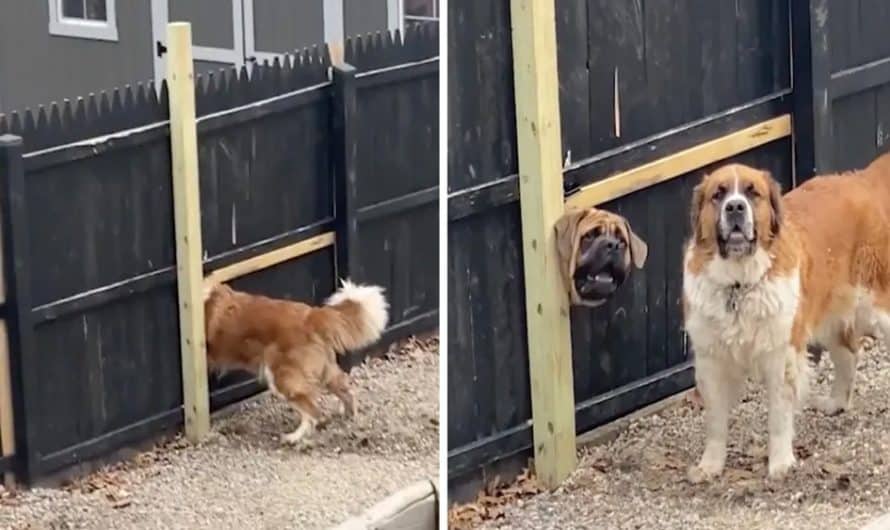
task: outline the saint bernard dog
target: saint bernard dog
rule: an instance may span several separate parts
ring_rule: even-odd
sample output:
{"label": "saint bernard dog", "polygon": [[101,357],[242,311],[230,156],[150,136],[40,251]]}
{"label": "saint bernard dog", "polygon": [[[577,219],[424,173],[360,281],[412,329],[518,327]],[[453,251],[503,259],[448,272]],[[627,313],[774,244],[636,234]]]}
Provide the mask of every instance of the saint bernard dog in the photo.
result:
{"label": "saint bernard dog", "polygon": [[792,446],[794,412],[805,399],[809,373],[808,348],[818,343],[830,352],[836,374],[830,396],[821,398],[815,405],[831,415],[850,407],[859,339],[876,331],[890,337],[890,193],[890,155],[884,155],[862,171],[813,178],[782,197],[779,185],[768,172],[738,164],[725,165],[706,176],[694,190],[691,209],[692,235],[684,254],[683,300],[685,327],[695,355],[696,385],[705,406],[706,442],[700,462],[689,469],[689,481],[700,482],[720,475],[725,465],[729,413],[742,392],[749,373],[765,383],[768,402],[768,473],[771,478],[781,477],[796,464]]}

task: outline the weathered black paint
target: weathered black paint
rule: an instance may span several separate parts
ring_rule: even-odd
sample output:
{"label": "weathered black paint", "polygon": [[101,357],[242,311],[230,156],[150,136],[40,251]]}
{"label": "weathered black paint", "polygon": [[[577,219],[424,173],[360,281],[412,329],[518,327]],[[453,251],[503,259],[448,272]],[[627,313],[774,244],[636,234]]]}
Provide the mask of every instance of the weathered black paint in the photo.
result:
{"label": "weathered black paint", "polygon": [[829,102],[828,119],[833,140],[824,152],[825,170],[837,171],[862,168],[880,153],[886,152],[890,146],[890,45],[884,30],[890,22],[890,3],[862,0],[848,2],[829,0],[825,20],[829,35],[830,56],[822,68],[830,72],[830,81],[826,91]]}
{"label": "weathered black paint", "polygon": [[[736,2],[732,0],[691,3],[659,1],[603,2],[557,2],[557,33],[566,189],[572,189],[791,111],[789,1]],[[460,498],[479,486],[478,477],[530,456],[531,424],[516,153],[509,1],[479,2],[456,0],[449,3],[449,174],[449,232],[448,453],[450,489]],[[690,386],[694,376],[681,325],[680,300],[683,243],[689,231],[688,211],[691,189],[708,167],[601,205],[625,216],[650,246],[646,268],[633,274],[614,299],[600,308],[572,310],[572,335],[577,429],[583,432]],[[787,190],[792,184],[791,139],[782,139],[733,158],[770,169]],[[615,124],[615,81],[619,91],[620,125]]]}
{"label": "weathered black paint", "polygon": [[[24,137],[24,148],[11,140],[0,146],[0,186],[11,343],[20,470],[24,479],[32,479],[152,436],[183,421],[176,290],[174,234],[166,85],[158,91],[148,84],[0,118],[0,134],[9,131]],[[384,285],[393,307],[385,342],[437,327],[437,210],[434,197],[438,178],[438,38],[436,30],[422,25],[395,40],[378,36],[347,43],[347,58],[356,65],[349,96],[342,83],[343,66],[332,83],[327,51],[316,47],[288,61],[198,76],[196,91],[205,272],[335,229],[339,248],[351,248],[349,273],[355,279]],[[336,286],[336,251],[330,247],[233,281],[233,285],[250,291],[320,303]],[[238,373],[210,379],[213,410],[260,390],[254,379]],[[343,364],[359,363],[362,355],[350,355]]]}

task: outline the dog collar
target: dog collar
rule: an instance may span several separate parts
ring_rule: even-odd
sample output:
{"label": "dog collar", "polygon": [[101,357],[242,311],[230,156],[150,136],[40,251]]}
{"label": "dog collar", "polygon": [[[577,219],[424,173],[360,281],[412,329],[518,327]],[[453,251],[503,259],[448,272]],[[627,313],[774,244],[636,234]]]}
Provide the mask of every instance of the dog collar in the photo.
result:
{"label": "dog collar", "polygon": [[743,284],[739,282],[736,282],[727,287],[727,313],[734,313],[738,311],[739,306],[741,299],[752,289],[752,284]]}

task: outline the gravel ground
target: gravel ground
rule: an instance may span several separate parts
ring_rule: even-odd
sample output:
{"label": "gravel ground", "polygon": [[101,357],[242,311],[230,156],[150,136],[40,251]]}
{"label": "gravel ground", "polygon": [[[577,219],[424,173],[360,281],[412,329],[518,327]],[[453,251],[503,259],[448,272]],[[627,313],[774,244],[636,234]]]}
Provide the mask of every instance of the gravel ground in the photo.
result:
{"label": "gravel ground", "polygon": [[[689,402],[635,422],[613,442],[583,450],[578,471],[557,492],[541,494],[514,502],[505,508],[505,517],[481,525],[485,528],[602,528],[639,529],[658,528],[713,529],[858,529],[890,508],[890,356],[883,347],[871,347],[860,362],[853,410],[831,418],[809,408],[797,416],[795,446],[799,464],[789,477],[778,483],[766,480],[766,411],[762,391],[753,383],[746,398],[734,411],[730,428],[729,458],[724,476],[718,482],[706,485],[693,485],[684,480],[687,467],[699,459],[703,446],[704,432],[701,412]],[[812,386],[813,393],[827,393],[831,362],[824,358],[817,368],[818,381]]]}
{"label": "gravel ground", "polygon": [[[352,423],[336,415],[316,432],[309,447],[297,448],[280,445],[277,435],[296,426],[297,420],[286,403],[269,395],[242,405],[238,412],[214,423],[209,441],[192,447],[180,438],[168,440],[128,461],[109,466],[59,489],[37,489],[0,496],[0,528],[29,529],[129,529],[180,528],[184,529],[327,528],[365,509],[399,489],[424,478],[438,479],[438,339],[412,340],[391,349],[385,360],[375,359],[352,371],[360,416]],[[336,402],[325,398],[324,411],[335,415]]]}

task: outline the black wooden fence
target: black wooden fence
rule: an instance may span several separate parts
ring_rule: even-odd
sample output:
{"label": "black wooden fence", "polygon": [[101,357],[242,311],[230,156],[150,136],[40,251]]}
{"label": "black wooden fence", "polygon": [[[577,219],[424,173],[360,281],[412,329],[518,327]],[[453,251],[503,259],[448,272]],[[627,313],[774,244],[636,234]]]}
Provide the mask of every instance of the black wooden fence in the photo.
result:
{"label": "black wooden fence", "polygon": [[860,0],[849,2],[833,0],[824,4],[830,56],[829,66],[824,69],[831,74],[826,84],[829,102],[829,112],[825,117],[826,145],[823,171],[844,170],[863,167],[880,153],[890,150],[890,41],[885,33],[890,21],[890,2]]}
{"label": "black wooden fence", "polygon": [[[797,181],[792,167],[796,161],[800,178],[808,177],[818,158],[831,160],[837,168],[864,164],[886,140],[884,116],[890,117],[890,46],[881,31],[890,25],[890,9],[886,2],[837,0],[665,1],[557,0],[557,34],[565,184],[568,191],[769,119],[792,114],[794,141],[787,135],[731,158],[769,169],[788,190]],[[531,455],[531,411],[525,321],[509,1],[452,0],[449,4],[449,99],[448,208],[449,226],[448,453],[449,479],[454,499],[467,496],[494,473],[509,473]],[[688,210],[691,188],[711,165],[600,205],[624,215],[649,244],[649,259],[644,270],[632,276],[612,301],[596,309],[574,309],[571,316],[577,430],[586,431],[693,385],[693,369],[682,325],[680,301],[683,243],[688,233]],[[833,126],[826,127],[819,97],[823,86],[831,86]],[[833,127],[835,141],[818,136]],[[819,40],[830,26],[830,45]]]}
{"label": "black wooden fence", "polygon": [[[24,147],[6,146],[0,167],[7,297],[5,316],[10,322],[18,464],[22,477],[32,479],[147,438],[182,422],[182,408],[167,93],[148,84],[0,118],[0,132],[24,137]],[[319,302],[334,289],[337,276],[385,285],[392,307],[386,343],[438,325],[437,245],[438,125],[438,31],[434,25],[413,27],[403,36],[375,35],[347,41],[344,65],[336,67],[331,80],[327,50],[317,48],[252,70],[224,71],[196,80],[202,220],[206,272],[333,230],[338,244],[233,281],[236,286],[258,292]],[[260,390],[255,380],[237,375],[211,381],[211,406],[215,409]]]}

